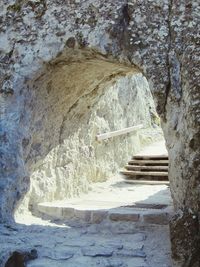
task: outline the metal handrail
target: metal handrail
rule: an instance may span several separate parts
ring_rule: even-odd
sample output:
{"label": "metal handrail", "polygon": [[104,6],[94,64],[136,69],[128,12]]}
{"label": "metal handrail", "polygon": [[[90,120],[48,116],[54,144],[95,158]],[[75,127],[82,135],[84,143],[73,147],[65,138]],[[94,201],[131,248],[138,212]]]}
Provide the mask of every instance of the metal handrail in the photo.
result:
{"label": "metal handrail", "polygon": [[143,128],[143,124],[139,124],[141,125],[131,126],[133,127],[124,128],[119,130],[106,133],[96,135],[96,140],[99,141],[111,138],[112,137],[113,137],[129,133],[137,130]]}

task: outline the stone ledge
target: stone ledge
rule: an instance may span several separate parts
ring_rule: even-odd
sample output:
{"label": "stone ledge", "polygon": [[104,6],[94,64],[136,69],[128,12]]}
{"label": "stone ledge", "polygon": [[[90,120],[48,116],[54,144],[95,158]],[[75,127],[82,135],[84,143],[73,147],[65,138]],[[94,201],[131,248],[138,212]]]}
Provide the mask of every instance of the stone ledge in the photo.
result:
{"label": "stone ledge", "polygon": [[91,219],[90,222],[93,223],[100,223],[105,219],[106,219],[108,215],[108,211],[93,211],[91,215]]}
{"label": "stone ledge", "polygon": [[111,222],[138,222],[144,224],[166,225],[169,223],[170,217],[174,210],[170,206],[165,209],[161,210],[145,209],[127,208],[96,210],[88,209],[87,210],[81,209],[77,209],[70,207],[60,207],[44,205],[42,203],[38,205],[38,211],[43,215],[51,217],[51,219],[70,220],[70,221],[77,220],[93,224],[98,224],[106,220]]}
{"label": "stone ledge", "polygon": [[144,214],[143,217],[143,222],[148,224],[152,224],[167,225],[169,222],[169,214],[167,213],[152,213],[148,214]]}
{"label": "stone ledge", "polygon": [[124,213],[112,213],[110,214],[109,215],[109,219],[112,221],[127,221],[138,222],[140,217],[140,214]]}

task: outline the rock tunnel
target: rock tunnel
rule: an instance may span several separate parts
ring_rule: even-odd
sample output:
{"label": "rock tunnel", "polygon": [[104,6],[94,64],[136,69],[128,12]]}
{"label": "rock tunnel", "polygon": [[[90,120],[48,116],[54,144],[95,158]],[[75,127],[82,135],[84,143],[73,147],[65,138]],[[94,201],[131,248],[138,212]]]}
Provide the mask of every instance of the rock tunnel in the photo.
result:
{"label": "rock tunnel", "polygon": [[[30,183],[30,173],[44,162],[44,167],[38,176],[42,179],[43,174],[52,175],[53,166],[58,166],[57,177],[63,172],[68,171],[63,168],[65,160],[70,165],[69,158],[77,155],[69,155],[59,161],[48,151],[55,150],[58,156],[65,148],[64,134],[68,134],[69,140],[65,146],[80,147],[76,142],[76,138],[80,137],[89,121],[88,115],[92,105],[97,105],[97,99],[105,93],[105,89],[118,83],[135,83],[142,78],[141,72],[146,76],[160,117],[169,153],[170,168],[169,173],[170,185],[176,213],[170,223],[173,258],[183,266],[197,267],[199,263],[199,129],[199,61],[198,38],[199,8],[197,0],[191,3],[168,1],[114,1],[83,1],[67,1],[65,6],[62,1],[51,1],[39,1],[35,4],[31,1],[18,1],[14,4],[10,1],[4,5],[1,14],[2,30],[0,45],[2,65],[1,69],[0,124],[0,163],[1,169],[0,200],[1,204],[0,219],[3,223],[11,220],[13,212],[29,189]],[[94,125],[89,125],[93,131],[93,138],[97,130],[96,125],[101,125],[102,129],[107,129],[111,126],[100,120]],[[82,155],[84,158],[93,153],[90,142],[86,138],[87,148],[87,155]],[[65,95],[62,83],[72,93]],[[87,190],[87,183],[81,181],[83,190]],[[84,121],[82,129],[77,123],[80,119]],[[63,114],[69,114],[70,121],[68,126],[67,119]],[[73,128],[78,132],[79,136],[73,136]],[[77,47],[86,50],[82,55]],[[51,191],[49,198],[58,193]],[[143,120],[147,113],[143,114],[139,117]],[[71,78],[67,80],[64,70]],[[98,114],[101,119],[105,114]],[[101,180],[101,172],[97,175]],[[87,48],[92,48],[89,53]],[[46,187],[45,183],[40,185]]]}
{"label": "rock tunnel", "polygon": [[[137,152],[142,146],[162,137],[162,132],[159,126],[159,120],[157,116],[152,96],[146,79],[138,68],[130,65],[122,64],[113,59],[104,56],[90,49],[72,49],[68,48],[60,55],[45,67],[40,76],[31,80],[28,84],[29,101],[26,102],[26,113],[21,120],[26,127],[26,135],[22,141],[23,157],[30,182],[30,188],[19,206],[18,210],[29,209],[33,212],[37,212],[37,204],[41,202],[60,200],[76,196],[83,192],[87,192],[91,182],[103,181],[118,172],[132,154]],[[125,135],[103,142],[98,142],[96,138],[97,134],[139,125],[142,123],[143,129],[133,134]]]}

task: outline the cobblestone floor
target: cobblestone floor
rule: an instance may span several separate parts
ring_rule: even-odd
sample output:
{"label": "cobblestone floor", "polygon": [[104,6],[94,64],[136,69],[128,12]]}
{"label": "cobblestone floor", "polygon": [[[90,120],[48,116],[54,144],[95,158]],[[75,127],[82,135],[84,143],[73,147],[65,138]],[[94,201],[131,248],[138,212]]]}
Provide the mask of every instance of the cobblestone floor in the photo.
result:
{"label": "cobblestone floor", "polygon": [[27,267],[94,267],[92,266],[106,267],[171,267],[169,233],[168,226],[144,226],[135,224],[130,222],[110,223],[106,222],[99,224],[88,225],[78,222],[70,224],[63,224],[61,225],[33,218],[35,224],[29,226],[23,225],[18,225],[11,227],[0,225],[0,241],[1,247],[0,260],[0,266],[4,267],[3,260],[9,253],[19,249],[24,250],[37,249],[38,258],[28,262]]}
{"label": "cobblestone floor", "polygon": [[[26,251],[34,250],[34,260],[27,261],[27,267],[172,267],[170,252],[169,227],[165,225],[145,224],[141,222],[125,221],[113,221],[105,220],[98,224],[90,224],[80,220],[72,221],[60,221],[58,220],[50,221],[35,217],[27,213],[20,217],[17,224],[11,225],[0,225],[0,267],[21,267],[25,265],[5,265],[5,263],[12,253],[17,250]],[[120,195],[128,196],[128,187],[119,187],[120,192],[117,191],[117,197]],[[96,199],[99,193],[102,197],[102,185],[93,190]],[[162,193],[162,198],[156,196],[156,199],[167,201]],[[158,150],[164,145],[158,143]],[[109,190],[107,193],[113,197],[115,192],[111,194]],[[106,194],[105,188],[103,186],[104,193]],[[136,196],[136,191],[132,189]],[[114,189],[108,188],[112,191]],[[155,149],[155,145],[152,149]]]}

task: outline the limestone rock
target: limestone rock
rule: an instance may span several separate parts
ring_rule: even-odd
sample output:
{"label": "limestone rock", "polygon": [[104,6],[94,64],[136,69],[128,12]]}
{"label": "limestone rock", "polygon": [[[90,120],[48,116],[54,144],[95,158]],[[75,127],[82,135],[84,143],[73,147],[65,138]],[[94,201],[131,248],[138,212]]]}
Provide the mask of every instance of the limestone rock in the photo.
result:
{"label": "limestone rock", "polygon": [[[29,191],[29,197],[24,199],[23,205],[34,209],[34,199],[43,199],[45,190],[48,200],[54,199],[69,193],[68,197],[88,190],[88,186],[94,176],[101,180],[104,175],[101,164],[91,167],[95,161],[95,151],[89,140],[83,140],[82,135],[86,125],[91,125],[93,138],[99,129],[95,125],[87,124],[89,118],[86,115],[95,101],[88,102],[88,98],[95,100],[96,91],[101,92],[101,88],[107,88],[108,82],[113,83],[113,79],[126,76],[127,72],[135,66],[145,74],[150,85],[163,128],[169,153],[169,176],[175,208],[185,213],[186,222],[181,227],[183,233],[189,231],[190,219],[186,217],[190,210],[195,214],[199,214],[199,174],[200,154],[199,150],[200,130],[200,107],[199,38],[199,1],[171,1],[167,0],[147,1],[130,1],[125,3],[123,0],[107,1],[94,0],[91,6],[91,1],[63,1],[59,0],[37,1],[1,1],[0,22],[0,62],[0,182],[0,221],[10,221],[14,210],[19,206],[26,193]],[[101,124],[101,131],[113,129],[104,118],[106,109],[103,105],[97,121]],[[188,237],[191,244],[198,237],[194,230]],[[177,235],[173,240],[174,244],[181,243]],[[188,254],[188,247],[183,247],[182,253]],[[121,91],[119,99],[126,96],[126,92]],[[81,118],[85,117],[85,124],[79,125]],[[106,155],[104,163],[110,161],[110,156]],[[97,154],[102,154],[102,149],[97,149]],[[82,169],[87,169],[87,173],[82,174]],[[86,51],[83,61],[82,50]],[[119,167],[113,163],[113,170]],[[113,150],[112,158],[116,155]],[[196,247],[195,255],[199,252]],[[74,169],[78,170],[74,176]],[[80,160],[83,164],[81,169]],[[68,178],[62,179],[63,175]],[[72,122],[73,117],[77,118]]]}
{"label": "limestone rock", "polygon": [[122,257],[138,257],[145,258],[146,256],[145,252],[141,249],[127,249],[123,250],[116,252],[116,255]]}
{"label": "limestone rock", "polygon": [[82,248],[82,254],[85,256],[95,257],[102,256],[107,257],[111,257],[114,251],[113,248],[109,247],[101,246],[94,246],[96,247]]}
{"label": "limestone rock", "polygon": [[55,260],[67,260],[73,257],[74,255],[75,254],[71,251],[67,251],[67,249],[65,250],[62,248],[59,249],[58,247],[57,249],[55,249],[51,251],[46,251],[46,252],[43,256],[47,258],[49,258]]}
{"label": "limestone rock", "polygon": [[120,259],[114,259],[110,258],[112,259],[106,259],[100,260],[96,263],[99,265],[103,267],[127,267],[127,264],[125,263]]}

